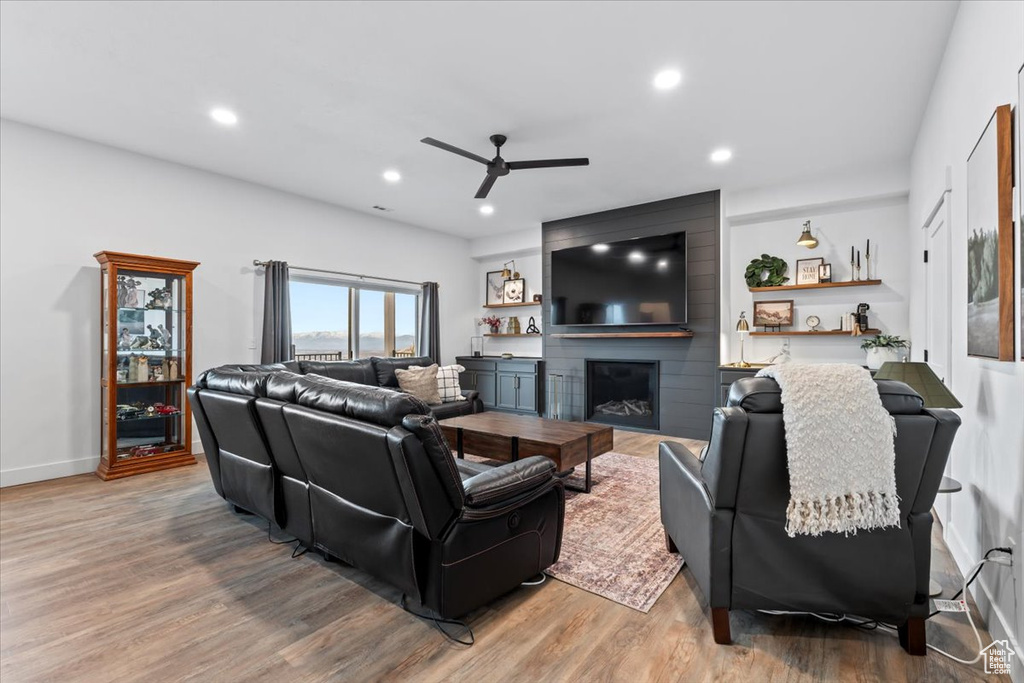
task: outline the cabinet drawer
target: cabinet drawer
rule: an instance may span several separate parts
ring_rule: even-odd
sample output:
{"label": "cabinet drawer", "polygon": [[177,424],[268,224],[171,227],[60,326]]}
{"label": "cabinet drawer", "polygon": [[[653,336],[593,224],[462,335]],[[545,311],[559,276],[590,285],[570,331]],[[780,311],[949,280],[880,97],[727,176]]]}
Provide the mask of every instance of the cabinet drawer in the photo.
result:
{"label": "cabinet drawer", "polygon": [[466,368],[467,371],[472,371],[495,372],[497,364],[494,360],[485,360],[470,358],[457,358],[456,363]]}
{"label": "cabinet drawer", "polygon": [[750,377],[754,377],[758,370],[756,369],[740,370],[736,369],[720,370],[720,382],[724,385],[730,385],[735,381],[742,378]]}
{"label": "cabinet drawer", "polygon": [[534,361],[501,360],[498,365],[498,371],[503,372],[526,374],[533,374],[537,372],[537,363]]}

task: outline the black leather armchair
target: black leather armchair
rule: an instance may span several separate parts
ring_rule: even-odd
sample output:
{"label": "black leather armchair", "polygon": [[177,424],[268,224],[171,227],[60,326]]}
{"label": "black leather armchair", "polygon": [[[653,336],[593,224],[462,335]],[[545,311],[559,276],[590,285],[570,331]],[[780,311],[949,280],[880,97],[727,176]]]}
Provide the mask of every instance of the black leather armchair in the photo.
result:
{"label": "black leather armchair", "polygon": [[850,614],[898,624],[902,645],[912,654],[925,655],[924,622],[928,609],[932,517],[931,509],[960,419],[952,411],[924,409],[922,399],[903,382],[877,381],[881,401],[896,422],[896,480],[901,512],[901,527],[859,532],[855,535],[788,536],[785,527],[789,482],[780,388],[773,379],[747,377],[732,384],[727,407],[715,410],[711,439],[702,461],[679,444],[664,442],[659,446],[661,511],[669,552],[680,551],[710,607],[715,641],[724,645],[731,642],[728,612],[733,609],[763,609]]}

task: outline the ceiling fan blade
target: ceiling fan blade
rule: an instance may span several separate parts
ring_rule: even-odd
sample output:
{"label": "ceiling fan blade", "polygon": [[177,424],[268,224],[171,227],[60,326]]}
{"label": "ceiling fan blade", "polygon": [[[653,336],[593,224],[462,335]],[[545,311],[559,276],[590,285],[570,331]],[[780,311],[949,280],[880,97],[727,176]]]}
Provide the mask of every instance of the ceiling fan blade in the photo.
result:
{"label": "ceiling fan blade", "polygon": [[480,156],[449,144],[429,137],[421,139],[421,142],[444,150],[470,159],[486,165],[491,161]]}
{"label": "ceiling fan blade", "polygon": [[508,168],[514,170],[557,167],[581,166],[585,166],[589,165],[589,158],[571,158],[569,159],[557,159],[539,160],[517,161],[507,162]]}
{"label": "ceiling fan blade", "polygon": [[481,199],[486,198],[488,194],[498,177],[499,176],[488,173],[479,188],[474,198]]}

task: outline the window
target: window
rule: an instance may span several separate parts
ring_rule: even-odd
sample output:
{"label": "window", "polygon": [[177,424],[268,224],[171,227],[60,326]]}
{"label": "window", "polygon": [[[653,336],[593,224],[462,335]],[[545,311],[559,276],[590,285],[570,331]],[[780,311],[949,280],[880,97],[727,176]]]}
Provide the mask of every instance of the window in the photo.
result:
{"label": "window", "polygon": [[416,347],[419,297],[418,292],[380,287],[367,287],[336,279],[293,276],[290,281],[293,355],[297,358],[312,360],[337,360],[378,356],[414,356]]}

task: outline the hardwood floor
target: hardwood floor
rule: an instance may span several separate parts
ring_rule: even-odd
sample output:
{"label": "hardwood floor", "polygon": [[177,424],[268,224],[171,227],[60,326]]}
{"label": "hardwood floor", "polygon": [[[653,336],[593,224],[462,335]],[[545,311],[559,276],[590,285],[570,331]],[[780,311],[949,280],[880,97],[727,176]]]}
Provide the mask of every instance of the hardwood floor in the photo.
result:
{"label": "hardwood floor", "polygon": [[[552,579],[540,586],[521,588],[468,617],[477,638],[472,648],[448,644],[432,627],[398,608],[398,591],[348,566],[328,563],[313,553],[291,560],[292,546],[268,544],[266,522],[235,514],[215,493],[202,457],[199,465],[109,482],[87,475],[0,490],[0,678],[6,683],[26,681],[319,681],[323,680],[610,681],[869,681],[993,680],[977,665],[968,668],[934,653],[922,658],[905,655],[893,635],[827,624],[810,617],[784,617],[745,612],[732,612],[733,646],[714,645],[708,614],[685,568],[647,615]],[[973,637],[964,619],[944,615],[927,622],[928,641],[954,653],[971,654]],[[615,451],[654,458],[660,436],[615,431]],[[949,588],[961,581],[938,534],[933,549],[933,576]],[[681,439],[695,452],[704,444]]]}

